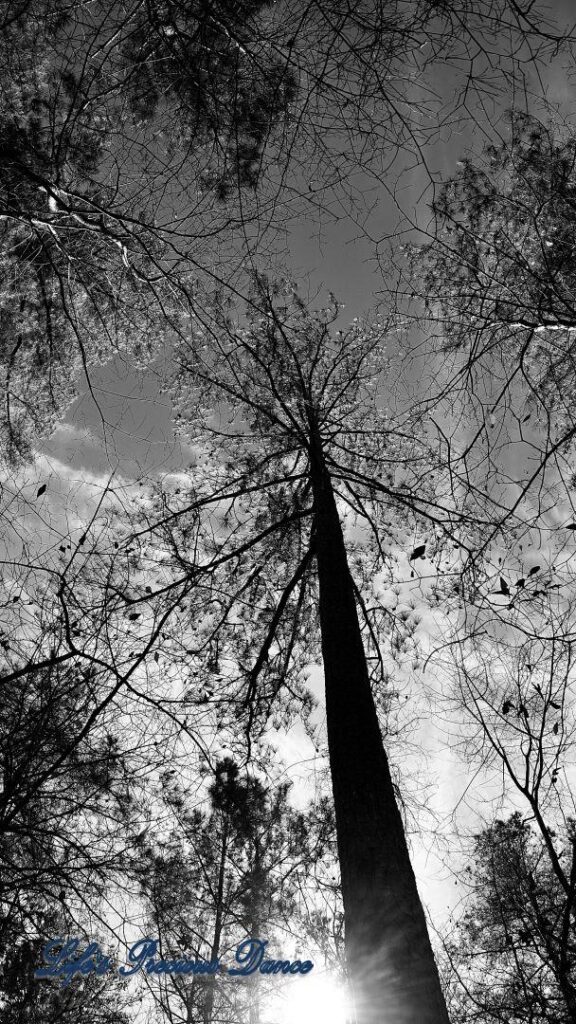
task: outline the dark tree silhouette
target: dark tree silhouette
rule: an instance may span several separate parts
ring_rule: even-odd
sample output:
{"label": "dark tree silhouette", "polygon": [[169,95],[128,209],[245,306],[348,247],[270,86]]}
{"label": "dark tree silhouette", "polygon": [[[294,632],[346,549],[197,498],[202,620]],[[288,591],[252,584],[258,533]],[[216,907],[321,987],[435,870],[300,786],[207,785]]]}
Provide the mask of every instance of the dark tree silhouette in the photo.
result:
{"label": "dark tree silhouette", "polygon": [[46,939],[23,940],[20,935],[15,941],[15,945],[4,955],[0,980],[0,995],[3,1005],[3,1020],[8,1024],[44,1024],[49,1021],[61,1024],[77,1024],[79,1019],[88,1018],[96,1024],[128,1024],[132,1017],[132,1010],[115,980],[111,977],[96,981],[91,977],[81,986],[76,983],[65,989],[60,989],[56,984],[35,979],[34,972],[42,961],[41,952]]}
{"label": "dark tree silhouette", "polygon": [[[389,1013],[395,1021],[446,1022],[446,1015],[376,711],[391,709],[380,642],[391,619],[370,580],[385,570],[390,547],[404,542],[413,564],[438,549],[455,524],[475,530],[478,513],[434,494],[431,470],[439,461],[415,414],[390,427],[377,396],[385,326],[336,332],[337,309],[311,316],[290,288],[274,290],[260,278],[249,296],[245,328],[233,323],[225,299],[246,289],[248,256],[260,255],[291,209],[327,215],[333,199],[350,203],[358,169],[388,183],[389,158],[421,159],[435,101],[431,94],[416,109],[406,89],[444,63],[462,69],[446,117],[468,102],[470,88],[484,89],[487,61],[506,77],[547,35],[515,1],[445,6],[433,2],[299,5],[287,20],[284,6],[264,3],[54,4],[31,0],[4,4],[0,48],[0,202],[3,408],[0,455],[13,462],[31,451],[31,439],[49,429],[73,393],[75,375],[119,351],[146,365],[174,338],[181,385],[179,416],[200,465],[188,493],[172,501],[157,487],[159,513],[151,514],[152,494],[130,521],[131,537],[104,550],[89,546],[84,531],[56,569],[46,551],[36,560],[10,535],[1,590],[7,624],[3,635],[3,837],[23,836],[17,857],[2,843],[8,890],[16,887],[25,918],[37,897],[51,898],[65,870],[90,871],[88,827],[78,840],[78,821],[104,828],[112,799],[123,839],[134,847],[130,801],[122,792],[131,777],[115,741],[110,719],[144,709],[167,720],[208,759],[201,734],[206,724],[224,738],[240,724],[247,758],[272,715],[306,714],[311,702],[305,686],[307,668],[321,649],[325,669],[328,733],[346,920],[347,953],[361,1024]],[[558,320],[570,289],[569,188],[556,218],[569,224],[557,243],[542,235],[540,249],[557,247],[554,289],[528,290],[542,321],[510,319],[518,310],[499,297],[494,314],[514,332],[573,328]],[[137,765],[154,774],[163,762],[158,739],[147,740]],[[543,135],[530,155],[540,189],[548,158]],[[110,847],[99,850],[97,891],[109,873]],[[187,666],[178,696],[163,667]],[[554,152],[563,183],[570,178],[570,150]],[[220,302],[204,300],[206,279],[221,286]],[[25,578],[34,612],[19,614]],[[407,517],[428,535],[405,539]],[[531,242],[540,279],[550,265]],[[408,641],[398,620],[391,625],[399,645]],[[36,868],[38,851],[50,867],[45,878]],[[501,575],[499,594],[510,597],[510,583]],[[499,44],[510,33],[512,60]],[[456,301],[453,320],[464,322]]]}
{"label": "dark tree silhouette", "polygon": [[[446,947],[453,975],[455,1002],[451,1019],[456,1023],[507,1022],[514,1024],[568,1024],[576,1018],[576,945],[574,941],[574,882],[568,895],[559,883],[542,839],[518,813],[505,820],[498,820],[476,837],[473,868],[466,869],[473,896]],[[556,837],[568,864],[573,860],[575,843],[574,828],[572,823],[567,834]]]}
{"label": "dark tree silhouette", "polygon": [[573,675],[573,603],[549,589],[545,599],[531,600],[507,612],[506,629],[497,616],[483,617],[483,629],[451,645],[452,655],[444,664],[457,686],[452,698],[458,703],[466,761],[499,803],[520,810],[484,828],[474,844],[476,867],[464,870],[462,881],[474,887],[468,907],[447,948],[456,979],[456,1020],[573,1020],[576,1010],[574,926],[576,922],[576,845],[574,841],[574,803],[570,782],[574,740]]}
{"label": "dark tree silhouette", "polygon": [[[320,641],[326,684],[327,727],[345,915],[347,955],[360,1021],[377,1020],[384,1004],[397,1020],[446,1021],[446,1013],[381,735],[371,683],[382,682],[379,634],[384,613],[370,591],[368,576],[382,569],[388,515],[388,543],[400,510],[418,510],[442,535],[449,530],[450,515],[431,495],[431,480],[418,476],[425,445],[418,442],[415,424],[394,432],[375,402],[386,326],[354,325],[346,332],[329,329],[339,309],[310,313],[290,286],[269,286],[264,278],[256,278],[253,299],[262,312],[248,314],[249,328],[241,329],[221,310],[219,330],[204,347],[202,331],[180,355],[178,368],[179,412],[184,428],[213,459],[205,482],[195,474],[203,496],[190,502],[182,495],[177,509],[139,532],[142,544],[151,532],[164,532],[176,566],[200,579],[211,574],[211,650],[218,650],[211,689],[217,703],[235,697],[249,733],[263,727],[279,693],[296,702],[302,692],[299,680]],[[364,524],[368,535],[368,565],[342,531],[346,508]],[[416,485],[408,492],[387,482],[390,465],[409,465]],[[187,559],[186,529],[202,520],[193,566]],[[349,558],[353,551],[358,580],[350,572]],[[199,422],[192,410],[205,409],[205,419]]]}
{"label": "dark tree silhouette", "polygon": [[[443,122],[470,100],[470,92],[509,86],[523,59],[538,60],[540,47],[562,44],[532,10],[528,19],[515,2],[467,2],[465,15],[432,2],[344,4],[337,0],[319,6],[303,0],[286,20],[279,4],[254,0],[238,3],[173,0],[115,5],[12,0],[3,6],[0,40],[2,98],[0,164],[0,295],[4,312],[0,362],[6,386],[0,427],[3,455],[13,460],[29,453],[33,437],[48,431],[74,393],[74,375],[119,352],[149,366],[170,332],[179,332],[199,303],[197,280],[217,282],[233,294],[245,291],[244,264],[249,253],[277,252],[277,233],[292,216],[330,217],[334,200],[354,205],[358,169],[389,185],[391,159],[421,161],[437,97],[427,78],[449,64],[458,82],[443,102]],[[418,108],[405,102],[415,76],[424,84]],[[510,34],[510,51],[501,41]]]}
{"label": "dark tree silhouette", "polygon": [[80,905],[96,903],[109,879],[120,871],[125,850],[137,827],[134,818],[125,745],[121,742],[108,715],[78,740],[79,724],[87,720],[97,704],[95,674],[89,670],[53,668],[28,676],[2,680],[2,706],[0,712],[0,765],[2,784],[0,803],[0,907],[3,914],[34,923],[36,908],[60,904],[64,890],[76,895]]}
{"label": "dark tree silhouette", "polygon": [[[280,955],[291,934],[302,893],[310,889],[309,875],[324,855],[332,833],[330,816],[322,806],[309,812],[296,812],[288,802],[290,784],[265,783],[241,771],[229,757],[215,766],[215,779],[208,788],[209,800],[193,809],[174,772],[164,778],[163,795],[175,826],[165,840],[140,852],[138,872],[150,934],[159,936],[163,952],[186,952],[195,959],[230,961],[238,945],[247,937],[269,942],[267,956]],[[158,1011],[174,1022],[200,1020],[207,1024],[215,1020],[243,1020],[259,1024],[261,1001],[271,994],[264,975],[256,974],[235,982],[214,976],[166,979],[157,995]]]}
{"label": "dark tree silhouette", "polygon": [[[95,1024],[128,1024],[132,1016],[133,1006],[124,988],[112,974],[99,978],[92,976],[63,987],[58,982],[34,978],[34,972],[43,964],[42,949],[48,941],[73,929],[78,938],[80,933],[78,921],[60,909],[48,905],[39,898],[35,906],[22,917],[11,907],[9,917],[0,916],[0,932],[2,939],[2,951],[0,955],[0,1001],[2,1005],[2,1017],[6,1024],[77,1024],[79,1020],[87,1018]],[[86,943],[96,938],[94,931]]]}
{"label": "dark tree silhouette", "polygon": [[[510,115],[508,136],[500,144],[488,147],[481,158],[463,160],[457,174],[444,185],[433,208],[437,227],[435,238],[416,258],[414,288],[420,274],[428,317],[440,326],[440,345],[460,358],[463,377],[473,400],[480,402],[484,393],[486,410],[500,419],[509,403],[529,402],[526,423],[533,412],[549,422],[548,444],[543,446],[542,469],[575,434],[573,419],[576,333],[575,280],[571,256],[576,236],[576,176],[574,170],[576,145],[573,134],[565,128],[545,124],[525,114],[514,113]],[[422,255],[427,272],[422,276]]]}

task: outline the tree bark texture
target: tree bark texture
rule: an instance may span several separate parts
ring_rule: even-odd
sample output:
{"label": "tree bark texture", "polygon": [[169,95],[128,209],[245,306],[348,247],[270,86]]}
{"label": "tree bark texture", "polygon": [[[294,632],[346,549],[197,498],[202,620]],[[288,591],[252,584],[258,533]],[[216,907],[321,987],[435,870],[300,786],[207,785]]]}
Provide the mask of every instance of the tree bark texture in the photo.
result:
{"label": "tree bark texture", "polygon": [[320,442],[318,438],[313,445],[311,473],[315,507],[315,537],[320,597],[320,619],[326,694],[327,727],[345,919],[345,948],[356,1014],[356,1024],[450,1024],[412,867],[370,686],[352,580],[330,476],[324,464]]}
{"label": "tree bark texture", "polygon": [[[210,954],[210,960],[215,961],[219,955],[222,928],[223,906],[226,860],[228,849],[228,837],[229,823],[227,815],[224,821],[218,876],[216,898],[216,910],[213,937]],[[203,1024],[212,1024],[215,994],[215,979],[214,975],[207,975],[206,980],[206,985],[203,1009]]]}

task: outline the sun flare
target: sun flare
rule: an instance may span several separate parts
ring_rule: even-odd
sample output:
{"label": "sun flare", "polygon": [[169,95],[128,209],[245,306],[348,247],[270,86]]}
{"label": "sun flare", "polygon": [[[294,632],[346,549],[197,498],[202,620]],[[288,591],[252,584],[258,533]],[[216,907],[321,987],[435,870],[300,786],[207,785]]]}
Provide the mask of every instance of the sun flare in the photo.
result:
{"label": "sun flare", "polygon": [[329,975],[322,975],[295,979],[285,987],[277,1003],[272,1019],[279,1024],[352,1024],[353,1018],[350,1000],[344,986]]}

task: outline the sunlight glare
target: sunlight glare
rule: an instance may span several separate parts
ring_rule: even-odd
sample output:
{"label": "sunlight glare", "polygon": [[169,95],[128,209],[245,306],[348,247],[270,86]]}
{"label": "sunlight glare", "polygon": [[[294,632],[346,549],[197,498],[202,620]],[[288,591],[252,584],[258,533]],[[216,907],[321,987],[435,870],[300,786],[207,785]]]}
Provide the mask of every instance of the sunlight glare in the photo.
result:
{"label": "sunlight glare", "polygon": [[282,1001],[276,1019],[279,1024],[352,1024],[353,1016],[349,999],[344,986],[328,975],[297,979],[284,989],[281,997]]}

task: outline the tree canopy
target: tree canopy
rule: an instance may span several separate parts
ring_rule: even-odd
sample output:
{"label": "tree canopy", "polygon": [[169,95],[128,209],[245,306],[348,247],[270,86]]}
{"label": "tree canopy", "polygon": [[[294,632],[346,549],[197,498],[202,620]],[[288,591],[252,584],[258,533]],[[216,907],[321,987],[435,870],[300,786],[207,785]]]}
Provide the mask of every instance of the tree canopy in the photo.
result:
{"label": "tree canopy", "polygon": [[[0,579],[0,929],[0,1004],[8,1020],[162,1021],[259,1024],[277,1013],[286,992],[285,1024],[301,1018],[293,987],[302,983],[315,1024],[352,1015],[359,1024],[570,1020],[574,1019],[573,590],[573,137],[546,97],[572,61],[573,35],[557,16],[516,0],[392,3],[130,0],[117,5],[9,0],[0,13],[0,375],[0,511],[3,527]],[[101,941],[121,963],[135,938],[148,933],[163,955],[226,961],[243,938],[269,939],[327,971],[346,978],[351,1004],[314,1001],[312,982],[260,976],[236,984],[225,973],[185,979],[165,969],[123,982],[78,979],[62,991],[32,974],[51,931]],[[137,473],[113,450],[128,421],[113,429],[107,410],[122,401],[116,376],[122,362],[133,381],[160,382],[175,436],[169,464]],[[300,240],[313,236],[327,279],[348,252],[351,287],[368,252],[386,300],[365,316],[350,313],[298,266]],[[432,859],[455,837],[464,842],[444,863],[467,881],[460,921],[427,913]],[[144,387],[135,400],[151,410],[133,450],[152,446],[157,412]],[[80,427],[78,394],[89,404],[96,427]]]}

